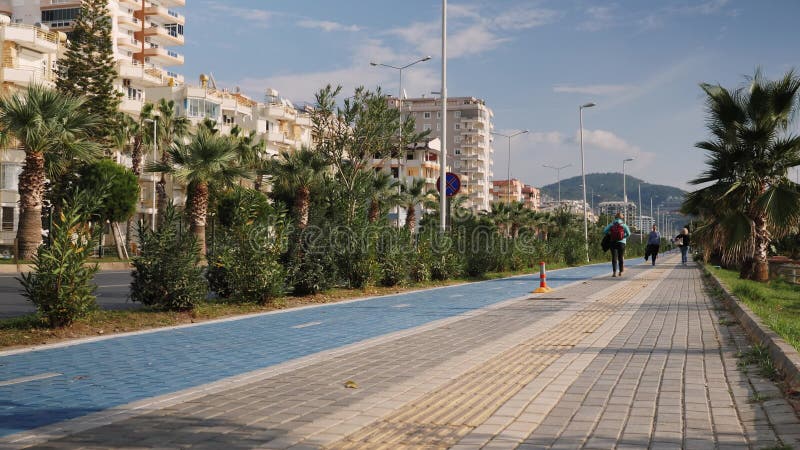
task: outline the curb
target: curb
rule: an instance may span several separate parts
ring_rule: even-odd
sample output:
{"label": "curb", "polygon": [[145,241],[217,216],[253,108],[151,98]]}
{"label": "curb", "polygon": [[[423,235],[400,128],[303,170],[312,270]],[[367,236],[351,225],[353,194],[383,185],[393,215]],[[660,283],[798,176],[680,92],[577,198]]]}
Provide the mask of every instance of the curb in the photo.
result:
{"label": "curb", "polygon": [[714,286],[719,287],[723,293],[723,301],[753,341],[767,347],[774,364],[786,378],[786,383],[792,388],[800,387],[800,353],[796,350],[762,322],[760,318],[742,302],[716,277],[703,265],[703,269]]}
{"label": "curb", "polygon": [[[32,265],[28,264],[22,264],[18,265],[12,264],[0,264],[0,274],[18,274],[24,272],[30,272],[32,269]],[[100,271],[124,271],[131,270],[133,266],[128,262],[105,262],[103,263],[97,263]]]}

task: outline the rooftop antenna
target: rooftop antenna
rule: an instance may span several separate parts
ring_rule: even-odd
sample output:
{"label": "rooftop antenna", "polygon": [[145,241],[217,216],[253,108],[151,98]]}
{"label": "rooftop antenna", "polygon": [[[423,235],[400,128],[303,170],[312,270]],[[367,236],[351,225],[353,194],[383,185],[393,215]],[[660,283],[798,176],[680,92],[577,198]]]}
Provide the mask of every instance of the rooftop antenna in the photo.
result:
{"label": "rooftop antenna", "polygon": [[209,72],[209,84],[211,88],[216,90],[217,88],[216,82],[212,72]]}

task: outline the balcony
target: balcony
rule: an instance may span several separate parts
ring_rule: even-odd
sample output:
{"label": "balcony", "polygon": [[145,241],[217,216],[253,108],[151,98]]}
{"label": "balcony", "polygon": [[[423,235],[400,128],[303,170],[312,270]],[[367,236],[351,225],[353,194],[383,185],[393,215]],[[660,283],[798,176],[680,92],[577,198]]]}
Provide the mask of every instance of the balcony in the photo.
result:
{"label": "balcony", "polygon": [[181,7],[185,6],[185,0],[160,0],[160,3],[164,6],[168,6],[166,7],[172,6]]}
{"label": "balcony", "polygon": [[117,21],[118,24],[121,29],[137,31],[141,32],[142,22],[135,17],[125,14],[122,15],[118,16]]}
{"label": "balcony", "polygon": [[173,73],[165,71],[151,64],[142,64],[137,61],[118,61],[117,68],[120,78],[136,80],[142,82],[145,87],[151,87],[164,86],[168,84],[171,77],[177,84],[183,83],[183,77]]}
{"label": "balcony", "polygon": [[10,83],[22,86],[26,86],[39,84],[43,84],[51,86],[55,81],[55,75],[51,70],[46,70],[40,66],[28,66],[8,63],[4,57],[2,66],[0,69],[0,76],[5,83]]}
{"label": "balcony", "polygon": [[[144,12],[144,16],[154,18],[161,22],[170,23],[175,23],[183,25],[185,24],[185,17],[182,15],[165,7],[151,4],[151,5],[145,7]],[[138,18],[141,19],[141,10],[136,12]]]}
{"label": "balcony", "polygon": [[134,38],[129,36],[123,37],[117,37],[117,45],[119,49],[123,49],[133,51],[141,51],[142,46],[142,42]]}
{"label": "balcony", "polygon": [[183,45],[185,41],[184,36],[161,26],[151,26],[135,33],[135,37],[140,40],[148,40],[145,38],[150,38],[151,41],[167,46],[174,45]]}
{"label": "balcony", "polygon": [[274,119],[293,120],[297,120],[297,115],[296,111],[286,106],[279,104],[270,103],[266,105],[262,108],[262,112],[267,116]]}
{"label": "balcony", "polygon": [[[145,58],[145,62],[158,63],[164,66],[181,65],[184,63],[184,56],[175,52],[159,47],[155,47],[153,48],[145,49],[144,54]],[[139,52],[135,54],[139,59],[143,53]]]}
{"label": "balcony", "polygon": [[10,23],[0,26],[0,41],[13,42],[25,47],[44,53],[56,53],[59,45],[59,36],[57,32],[45,31],[40,28],[25,24]]}

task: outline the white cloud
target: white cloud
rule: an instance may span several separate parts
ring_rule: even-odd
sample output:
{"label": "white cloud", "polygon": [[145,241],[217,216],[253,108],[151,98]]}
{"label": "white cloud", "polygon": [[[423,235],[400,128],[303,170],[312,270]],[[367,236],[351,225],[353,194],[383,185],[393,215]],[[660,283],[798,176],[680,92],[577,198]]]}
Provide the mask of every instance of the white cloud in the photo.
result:
{"label": "white cloud", "polygon": [[594,146],[601,149],[621,154],[627,156],[634,156],[639,152],[639,148],[630,144],[610,131],[602,130],[592,130],[584,129],[583,134],[584,146]]}
{"label": "white cloud", "polygon": [[618,21],[612,7],[598,6],[594,6],[587,9],[585,13],[588,17],[585,21],[578,25],[578,30],[589,31],[598,31],[609,28],[615,25]]}
{"label": "white cloud", "polygon": [[618,85],[609,84],[605,85],[585,85],[581,86],[569,85],[557,85],[553,87],[553,91],[556,93],[583,94],[603,96],[608,95],[617,95],[631,90],[634,86],[626,85]]}
{"label": "white cloud", "polygon": [[323,21],[317,20],[305,19],[297,22],[297,25],[304,28],[317,29],[327,32],[341,31],[352,32],[360,31],[362,29],[355,25],[346,25],[330,21]]}
{"label": "white cloud", "polygon": [[504,12],[497,16],[491,19],[491,23],[497,27],[504,30],[519,30],[532,28],[542,26],[553,22],[560,16],[559,13],[553,10],[524,7],[520,7]]}
{"label": "white cloud", "polygon": [[254,8],[244,8],[232,6],[228,4],[219,2],[208,2],[207,5],[208,9],[220,13],[238,18],[252,23],[259,27],[267,27],[269,22],[276,14],[274,12],[262,9]]}

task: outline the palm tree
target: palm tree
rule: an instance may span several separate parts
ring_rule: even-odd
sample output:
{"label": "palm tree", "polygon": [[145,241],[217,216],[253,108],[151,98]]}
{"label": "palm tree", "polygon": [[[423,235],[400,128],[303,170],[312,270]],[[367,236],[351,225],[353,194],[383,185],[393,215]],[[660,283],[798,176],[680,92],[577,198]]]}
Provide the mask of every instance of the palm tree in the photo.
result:
{"label": "palm tree", "polygon": [[237,157],[239,164],[252,172],[255,176],[253,186],[255,190],[260,192],[263,178],[266,174],[266,166],[264,157],[265,155],[266,142],[258,140],[256,131],[252,129],[249,133],[245,133],[238,125],[234,125],[230,133],[235,142],[236,146]]}
{"label": "palm tree", "polygon": [[247,171],[237,165],[237,157],[234,143],[229,137],[215,134],[201,127],[186,145],[179,140],[167,151],[169,163],[148,164],[146,171],[172,174],[175,178],[186,183],[188,191],[187,202],[187,213],[192,231],[198,242],[201,255],[205,255],[205,232],[210,190],[210,186],[231,187],[239,177],[247,176]]}
{"label": "palm tree", "polygon": [[484,214],[503,236],[508,236],[510,231],[510,205],[507,203],[493,203],[491,206],[491,210],[484,213]]}
{"label": "palm tree", "polygon": [[746,270],[741,274],[759,281],[767,281],[769,274],[767,259],[768,248],[773,238],[785,234],[800,221],[800,188],[788,178],[788,168],[800,165],[800,138],[788,131],[797,112],[800,86],[800,79],[792,70],[777,81],[766,80],[758,70],[748,85],[731,92],[719,85],[702,84],[708,107],[708,127],[713,140],[700,142],[695,146],[708,152],[707,170],[690,183],[697,184],[712,184],[690,194],[683,207],[686,211],[699,211],[703,202],[710,201],[717,205],[711,209],[712,214],[722,214],[712,218],[726,230],[728,245],[749,247],[748,240],[752,245],[752,253],[746,258],[752,261],[752,271]]}
{"label": "palm tree", "polygon": [[389,173],[381,171],[376,171],[370,181],[368,217],[369,223],[374,223],[379,219],[382,210],[389,204],[394,203],[396,196],[399,183]]}
{"label": "palm tree", "polygon": [[296,152],[281,151],[278,157],[269,161],[268,172],[272,177],[273,187],[278,190],[285,193],[291,197],[294,205],[294,209],[297,219],[297,226],[299,230],[303,230],[308,226],[311,196],[312,191],[321,185],[323,178],[323,172],[326,167],[325,160],[316,152],[305,147]]}
{"label": "palm tree", "polygon": [[[161,150],[161,163],[165,165],[169,165],[169,150],[171,146],[176,139],[185,137],[189,131],[190,123],[186,117],[181,117],[177,115],[174,100],[168,100],[161,98],[156,106],[158,112],[157,129],[158,148]],[[163,172],[159,181],[156,186],[157,196],[157,215],[159,222],[164,216],[167,205],[167,199],[166,178]]]}
{"label": "palm tree", "polygon": [[407,211],[406,220],[406,226],[410,234],[415,233],[416,223],[416,207],[426,201],[435,192],[426,188],[426,181],[422,178],[414,178],[410,184],[402,185],[402,191],[399,197],[400,204],[405,207]]}
{"label": "palm tree", "polygon": [[25,162],[19,178],[20,214],[17,238],[20,258],[29,259],[34,256],[41,241],[41,218],[45,179],[58,180],[72,161],[89,161],[98,156],[99,147],[88,139],[88,135],[98,122],[94,116],[87,112],[84,99],[70,96],[40,85],[31,85],[24,91],[0,98],[0,132],[4,139],[15,139],[25,154]]}

